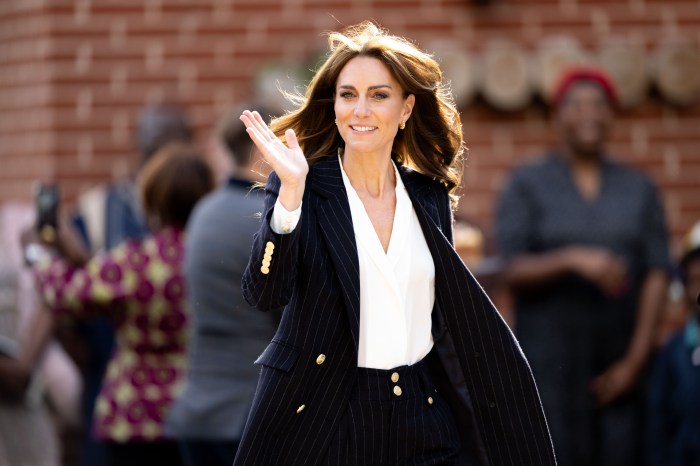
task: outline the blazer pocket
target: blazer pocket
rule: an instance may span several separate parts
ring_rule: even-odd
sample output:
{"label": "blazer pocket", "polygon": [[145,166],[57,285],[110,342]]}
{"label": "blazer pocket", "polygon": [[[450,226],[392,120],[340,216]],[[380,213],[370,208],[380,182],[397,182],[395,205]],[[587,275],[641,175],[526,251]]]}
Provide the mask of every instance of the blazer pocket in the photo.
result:
{"label": "blazer pocket", "polygon": [[269,367],[281,370],[288,373],[294,366],[299,356],[299,350],[282,342],[273,339],[256,361],[255,364]]}

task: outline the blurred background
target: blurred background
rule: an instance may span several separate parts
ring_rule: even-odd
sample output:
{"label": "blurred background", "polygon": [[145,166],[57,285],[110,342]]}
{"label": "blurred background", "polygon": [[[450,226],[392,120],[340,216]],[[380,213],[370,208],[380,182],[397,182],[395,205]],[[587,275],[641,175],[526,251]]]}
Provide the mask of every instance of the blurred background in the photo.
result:
{"label": "blurred background", "polygon": [[[33,203],[35,181],[54,182],[60,186],[62,204],[69,210],[83,194],[98,185],[126,178],[137,170],[136,129],[138,111],[146,104],[174,103],[186,111],[194,127],[197,145],[205,146],[214,126],[223,113],[244,102],[259,102],[279,115],[289,108],[281,91],[301,92],[327,47],[324,33],[371,18],[396,35],[408,37],[438,58],[452,87],[461,115],[468,156],[465,168],[455,236],[459,251],[481,280],[507,319],[512,323],[511,301],[500,280],[494,236],[496,203],[513,168],[533,160],[556,142],[551,120],[551,91],[559,72],[573,63],[604,67],[616,82],[621,103],[609,145],[614,158],[644,172],[656,183],[663,201],[674,261],[682,255],[684,235],[700,217],[700,0],[71,0],[0,0],[0,206]],[[681,290],[671,285],[665,331],[660,333],[659,342],[686,320]],[[8,209],[6,223],[31,222]]]}
{"label": "blurred background", "polygon": [[128,174],[134,162],[134,124],[138,108],[147,102],[176,101],[188,110],[200,138],[204,138],[218,116],[233,104],[259,97],[283,107],[278,87],[289,90],[304,84],[326,44],[322,32],[372,18],[394,33],[408,37],[437,55],[447,73],[462,113],[464,133],[469,150],[459,215],[481,228],[489,240],[495,199],[510,168],[541,152],[551,139],[547,91],[558,70],[568,62],[600,63],[617,78],[624,104],[613,133],[612,150],[618,158],[649,173],[660,188],[674,245],[700,215],[700,105],[700,3],[696,0],[211,0],[1,0],[0,13],[0,202],[31,199],[31,181],[50,178],[60,183],[64,200],[69,202],[92,185]]}

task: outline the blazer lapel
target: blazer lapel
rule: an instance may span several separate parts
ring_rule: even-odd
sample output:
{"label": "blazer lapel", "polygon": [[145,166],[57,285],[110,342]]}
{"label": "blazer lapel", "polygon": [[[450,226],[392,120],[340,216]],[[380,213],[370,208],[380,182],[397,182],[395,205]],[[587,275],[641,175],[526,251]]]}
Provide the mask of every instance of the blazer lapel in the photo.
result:
{"label": "blazer lapel", "polygon": [[[430,227],[442,232],[441,227],[436,223],[436,219],[439,218],[439,214],[433,188],[423,180],[421,180],[409,174],[409,170],[402,166],[399,171],[414,208],[419,219],[420,224],[423,229]],[[432,254],[434,252],[431,247]]]}
{"label": "blazer lapel", "polygon": [[360,299],[359,270],[359,261],[350,208],[336,155],[329,157],[313,166],[314,175],[311,187],[322,198],[315,208],[320,228],[326,240],[331,257],[342,288],[353,340],[357,351],[359,340]]}

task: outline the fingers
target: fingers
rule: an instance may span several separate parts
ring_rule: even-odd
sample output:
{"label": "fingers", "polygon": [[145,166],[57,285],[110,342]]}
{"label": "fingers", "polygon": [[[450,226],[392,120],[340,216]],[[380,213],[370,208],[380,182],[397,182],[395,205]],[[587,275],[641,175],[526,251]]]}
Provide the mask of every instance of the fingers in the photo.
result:
{"label": "fingers", "polygon": [[292,129],[286,129],[284,137],[284,142],[271,131],[258,112],[251,112],[246,109],[240,117],[241,121],[245,124],[247,132],[262,154],[266,162],[282,177],[287,176],[297,184],[296,177],[305,175],[308,171],[308,164],[305,159],[295,133]]}
{"label": "fingers", "polygon": [[294,131],[291,129],[287,129],[285,133],[285,137],[287,144],[287,146],[291,149],[297,149],[300,147],[296,136]]}
{"label": "fingers", "polygon": [[246,131],[254,143],[263,155],[267,159],[269,151],[267,147],[267,142],[258,129],[253,125],[246,122],[245,117],[241,117],[242,121],[246,124]]}
{"label": "fingers", "polygon": [[258,113],[257,117],[251,112],[247,110],[239,117],[246,127],[246,131],[266,159],[271,155],[268,145],[271,142],[268,134],[269,130],[262,120]]}
{"label": "fingers", "polygon": [[267,142],[273,142],[277,140],[276,136],[274,134],[257,111],[253,111],[245,110],[242,115],[241,119],[247,128],[254,128],[257,132],[261,139]]}

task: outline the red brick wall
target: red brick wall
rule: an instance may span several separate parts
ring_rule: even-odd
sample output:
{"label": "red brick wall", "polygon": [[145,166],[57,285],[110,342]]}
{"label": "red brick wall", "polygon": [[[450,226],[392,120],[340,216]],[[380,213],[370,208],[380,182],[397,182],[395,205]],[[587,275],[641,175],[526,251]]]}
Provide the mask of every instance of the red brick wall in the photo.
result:
{"label": "red brick wall", "polygon": [[[0,2],[0,201],[30,198],[29,182],[36,178],[57,178],[68,200],[91,184],[126,172],[132,162],[134,113],[143,102],[164,99],[182,101],[191,113],[202,139],[220,111],[251,96],[253,78],[261,67],[280,58],[309,64],[325,45],[321,32],[372,17],[393,32],[426,44],[438,38],[453,38],[477,54],[490,39],[506,37],[530,49],[545,37],[561,34],[573,35],[587,48],[594,49],[609,36],[635,37],[650,51],[665,35],[682,34],[700,42],[700,1],[691,0],[495,0],[487,8],[466,0],[4,0]],[[619,117],[612,148],[619,157],[651,174],[661,188],[675,242],[700,215],[700,105],[681,110],[669,105],[652,90],[642,104]],[[494,200],[510,168],[541,151],[551,140],[546,106],[534,99],[527,109],[512,113],[495,111],[478,98],[463,109],[464,134],[471,151],[465,177],[465,193],[459,214],[474,220],[490,232]]]}
{"label": "red brick wall", "polygon": [[51,46],[49,38],[50,18],[46,15],[42,2],[32,1],[22,1],[0,2],[0,202],[10,199],[28,197],[30,181],[37,177],[47,178],[53,175],[52,145],[54,136],[51,106],[51,64],[49,59]]}

